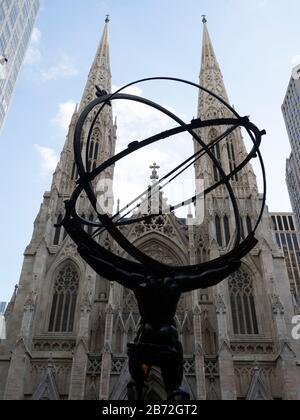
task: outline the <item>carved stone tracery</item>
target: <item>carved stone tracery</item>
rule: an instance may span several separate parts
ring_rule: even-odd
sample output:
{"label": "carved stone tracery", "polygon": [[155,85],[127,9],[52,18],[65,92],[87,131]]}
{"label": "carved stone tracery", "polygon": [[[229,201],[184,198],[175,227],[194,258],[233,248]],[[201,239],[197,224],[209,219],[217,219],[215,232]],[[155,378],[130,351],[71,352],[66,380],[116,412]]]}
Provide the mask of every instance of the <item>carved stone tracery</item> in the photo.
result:
{"label": "carved stone tracery", "polygon": [[158,232],[167,236],[170,238],[174,238],[175,236],[175,232],[174,228],[171,224],[168,216],[166,215],[161,215],[156,217],[155,217],[149,222],[144,222],[137,224],[135,228],[134,229],[133,234],[138,238],[147,233],[154,232]]}
{"label": "carved stone tracery", "polygon": [[33,342],[33,350],[39,352],[72,352],[75,347],[76,343],[76,339],[35,339]]}

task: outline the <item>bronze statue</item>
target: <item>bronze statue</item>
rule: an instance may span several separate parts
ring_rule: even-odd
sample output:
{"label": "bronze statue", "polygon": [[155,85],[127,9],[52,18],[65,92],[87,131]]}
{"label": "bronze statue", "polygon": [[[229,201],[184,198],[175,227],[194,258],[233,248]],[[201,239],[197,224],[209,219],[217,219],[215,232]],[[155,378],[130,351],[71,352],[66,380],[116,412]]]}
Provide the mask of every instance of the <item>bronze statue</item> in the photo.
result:
{"label": "bronze statue", "polygon": [[[70,199],[66,204],[66,215],[62,224],[77,246],[81,256],[98,274],[111,281],[115,281],[127,288],[132,290],[136,297],[141,318],[140,326],[134,343],[128,343],[129,368],[132,380],[128,386],[128,399],[142,399],[144,386],[152,366],[160,367],[169,400],[182,400],[189,399],[189,395],[182,389],[183,369],[183,351],[178,335],[174,318],[179,300],[182,294],[195,290],[211,287],[221,282],[240,267],[242,258],[250,252],[256,244],[255,233],[263,215],[266,194],[263,195],[262,206],[257,222],[251,233],[246,238],[242,238],[238,205],[230,182],[231,178],[247,165],[252,158],[260,158],[265,186],[265,171],[259,148],[264,131],[260,131],[247,117],[241,118],[236,111],[216,95],[193,83],[171,78],[154,78],[148,80],[170,80],[194,86],[207,92],[230,110],[234,117],[204,121],[198,119],[186,124],[169,111],[154,103],[143,98],[121,93],[122,89],[111,95],[97,88],[97,99],[90,103],[79,118],[75,131],[74,150],[79,176],[78,185]],[[139,215],[126,218],[118,213],[112,216],[99,209],[92,182],[102,173],[121,159],[145,146],[185,131],[189,132],[202,149],[188,160],[189,167],[205,154],[209,156],[220,175],[220,181],[204,190],[204,196],[222,185],[226,187],[232,203],[236,226],[235,242],[231,251],[217,259],[193,266],[179,267],[168,266],[157,261],[144,254],[126,239],[118,227],[156,218],[157,214]],[[88,162],[84,164],[81,152],[81,142],[83,129],[86,119],[97,106],[98,108],[91,126],[87,141],[87,156],[94,123],[105,106],[110,106],[112,101],[119,99],[133,101],[145,104],[162,112],[174,120],[179,126],[142,141],[129,144],[126,150],[108,159],[92,171],[87,170]],[[225,173],[212,151],[213,147],[222,141],[236,128],[245,127],[253,143],[253,148],[243,162],[229,174]],[[84,219],[77,214],[76,205],[78,199],[83,191],[87,194],[100,222],[93,222]],[[94,238],[106,230],[116,242],[134,261],[119,256],[99,244]],[[209,144],[205,143],[194,130],[211,126],[229,126],[228,130]],[[84,224],[97,230],[91,235],[83,229]],[[196,195],[181,205],[194,203],[198,199]],[[167,176],[187,166],[186,161]],[[173,206],[171,212],[179,207]]]}

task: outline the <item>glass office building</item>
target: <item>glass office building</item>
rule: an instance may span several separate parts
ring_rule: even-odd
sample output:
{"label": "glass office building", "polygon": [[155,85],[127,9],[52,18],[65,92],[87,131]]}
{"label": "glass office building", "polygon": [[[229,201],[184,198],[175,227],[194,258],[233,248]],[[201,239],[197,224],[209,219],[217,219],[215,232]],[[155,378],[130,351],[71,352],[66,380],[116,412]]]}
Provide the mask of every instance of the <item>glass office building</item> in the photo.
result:
{"label": "glass office building", "polygon": [[[289,159],[287,159],[286,166],[286,180],[293,210],[298,231],[300,231],[300,172],[299,174],[300,168],[300,159],[297,160],[296,154],[292,153]],[[300,102],[299,105],[300,107]]]}
{"label": "glass office building", "polygon": [[286,179],[292,205],[296,220],[297,226],[300,232],[300,64],[293,69],[293,70],[282,108],[284,118],[291,146],[292,152],[291,157],[287,160],[286,171]]}
{"label": "glass office building", "polygon": [[280,247],[284,254],[286,262],[289,280],[290,280],[291,290],[297,304],[300,310],[300,238],[297,230],[296,229],[295,219],[293,213],[271,213],[276,240],[279,247]]}
{"label": "glass office building", "polygon": [[3,125],[4,119],[11,100],[18,75],[25,56],[40,4],[40,0],[0,0],[0,53],[2,70],[5,65],[5,72],[1,71],[0,84],[0,132]]}

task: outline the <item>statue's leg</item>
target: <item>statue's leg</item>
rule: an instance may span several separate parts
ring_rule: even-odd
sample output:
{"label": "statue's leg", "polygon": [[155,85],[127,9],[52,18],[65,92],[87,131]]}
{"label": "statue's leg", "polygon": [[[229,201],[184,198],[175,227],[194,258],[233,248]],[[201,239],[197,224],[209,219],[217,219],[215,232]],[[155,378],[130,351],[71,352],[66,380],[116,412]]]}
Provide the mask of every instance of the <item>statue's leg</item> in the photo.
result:
{"label": "statue's leg", "polygon": [[139,360],[133,357],[129,357],[129,371],[131,376],[131,380],[128,386],[128,399],[133,400],[142,400],[143,396],[143,392],[145,387],[145,383],[148,377],[149,372],[151,368],[147,366],[143,366]]}
{"label": "statue's leg", "polygon": [[168,397],[168,400],[189,400],[190,398],[189,394],[182,388],[183,372],[183,351],[181,343],[177,341],[175,349],[173,348],[174,351],[168,356],[170,357],[165,357],[162,363],[161,367],[162,375]]}
{"label": "statue's leg", "polygon": [[137,337],[134,343],[129,343],[128,346],[129,366],[129,370],[131,377],[131,381],[128,385],[128,399],[135,400],[142,400],[143,396],[143,392],[145,387],[145,383],[149,375],[150,371],[150,367],[146,366],[143,361],[143,354],[141,354],[139,341],[143,331],[143,326],[139,329]]}

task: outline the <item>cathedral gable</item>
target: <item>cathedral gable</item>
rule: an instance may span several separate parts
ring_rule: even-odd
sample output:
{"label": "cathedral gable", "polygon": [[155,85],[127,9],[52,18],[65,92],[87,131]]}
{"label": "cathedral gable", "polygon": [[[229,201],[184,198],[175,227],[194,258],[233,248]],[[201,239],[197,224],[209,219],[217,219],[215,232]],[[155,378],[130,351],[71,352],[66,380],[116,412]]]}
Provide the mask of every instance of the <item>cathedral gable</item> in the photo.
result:
{"label": "cathedral gable", "polygon": [[32,400],[60,400],[60,398],[58,388],[56,381],[56,379],[51,368],[49,368],[48,367],[46,376],[40,384],[34,394],[32,398]]}

